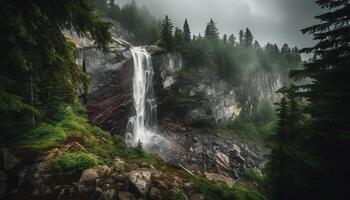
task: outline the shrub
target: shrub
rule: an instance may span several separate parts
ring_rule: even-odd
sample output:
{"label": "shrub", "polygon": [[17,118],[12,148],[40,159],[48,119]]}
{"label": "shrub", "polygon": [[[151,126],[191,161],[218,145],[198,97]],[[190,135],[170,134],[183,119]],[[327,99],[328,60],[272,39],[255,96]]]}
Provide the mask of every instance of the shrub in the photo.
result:
{"label": "shrub", "polygon": [[59,173],[72,174],[79,173],[86,169],[96,166],[99,162],[94,158],[91,155],[83,153],[68,153],[58,158],[51,163],[51,169],[56,172]]}
{"label": "shrub", "polygon": [[180,189],[177,188],[172,192],[170,200],[188,200],[188,199],[184,192]]}

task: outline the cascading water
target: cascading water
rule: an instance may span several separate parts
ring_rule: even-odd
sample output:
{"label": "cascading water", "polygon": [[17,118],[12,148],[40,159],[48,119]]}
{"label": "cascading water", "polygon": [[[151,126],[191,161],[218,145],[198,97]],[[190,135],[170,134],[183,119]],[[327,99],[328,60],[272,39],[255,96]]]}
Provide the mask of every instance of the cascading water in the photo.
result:
{"label": "cascading water", "polygon": [[136,115],[130,118],[127,126],[126,135],[126,139],[129,144],[135,146],[138,142],[142,142],[143,147],[147,149],[152,148],[150,147],[159,146],[160,141],[165,141],[161,136],[157,135],[155,131],[156,121],[156,115],[157,107],[156,100],[153,93],[153,77],[154,73],[151,58],[151,56],[144,47],[132,47],[131,50],[134,62],[133,92],[134,104]]}

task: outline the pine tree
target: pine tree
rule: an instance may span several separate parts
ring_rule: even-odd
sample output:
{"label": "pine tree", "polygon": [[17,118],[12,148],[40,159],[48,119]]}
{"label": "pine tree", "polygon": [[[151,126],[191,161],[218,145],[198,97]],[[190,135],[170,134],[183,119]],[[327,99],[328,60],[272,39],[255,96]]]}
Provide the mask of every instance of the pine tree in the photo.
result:
{"label": "pine tree", "polygon": [[227,44],[227,35],[225,33],[223,36],[223,43],[226,44]]}
{"label": "pine tree", "polygon": [[256,40],[254,41],[254,45],[253,45],[255,49],[260,49],[261,47],[260,43]]}
{"label": "pine tree", "polygon": [[184,35],[182,30],[178,28],[175,28],[174,35],[174,43],[176,46],[180,46],[180,49],[184,41]]}
{"label": "pine tree", "polygon": [[289,44],[284,44],[281,48],[281,54],[284,56],[289,56],[291,52],[291,50],[288,45]]}
{"label": "pine tree", "polygon": [[217,41],[219,38],[219,34],[217,26],[216,28],[216,23],[215,23],[212,18],[209,23],[208,23],[205,31],[205,35],[206,39],[213,41]]}
{"label": "pine tree", "polygon": [[184,39],[186,42],[190,42],[191,40],[191,33],[189,25],[187,20],[186,18],[183,26],[183,31]]}
{"label": "pine tree", "polygon": [[243,31],[244,30],[240,30],[239,33],[239,42],[240,46],[244,46],[245,44],[245,37],[244,39],[245,35]]}
{"label": "pine tree", "polygon": [[303,141],[303,136],[300,132],[301,121],[304,120],[302,112],[299,105],[299,101],[297,101],[296,90],[296,86],[282,87],[279,91],[282,95],[281,101],[278,105],[277,114],[278,118],[277,127],[277,134],[272,137],[271,144],[271,153],[268,165],[267,166],[268,187],[271,194],[271,199],[281,200],[279,199],[288,200],[300,199],[304,196],[299,196],[304,190],[304,172],[300,173],[298,172],[298,168],[305,165],[302,163],[305,159],[304,155],[300,155],[298,151],[300,147],[300,140]]}
{"label": "pine tree", "polygon": [[228,40],[228,43],[232,45],[233,46],[235,46],[236,42],[236,39],[234,35],[232,34],[231,34]]}
{"label": "pine tree", "polygon": [[166,49],[171,50],[174,48],[173,33],[173,24],[167,15],[166,15],[163,21],[162,26],[162,31],[161,38],[162,42],[161,45],[166,48]]}
{"label": "pine tree", "polygon": [[248,47],[252,47],[254,39],[254,38],[250,30],[247,28],[245,33],[244,34],[245,46]]}
{"label": "pine tree", "polygon": [[305,69],[291,72],[291,76],[297,79],[308,78],[313,80],[312,84],[308,84],[301,87],[300,95],[306,97],[309,102],[308,111],[312,118],[309,131],[304,134],[308,134],[310,139],[310,145],[313,149],[311,152],[315,159],[310,167],[313,173],[305,177],[311,180],[315,177],[322,181],[313,182],[309,187],[309,193],[324,199],[341,199],[349,195],[347,184],[350,173],[350,166],[345,159],[350,151],[350,107],[349,103],[350,97],[350,45],[350,39],[349,35],[350,25],[350,4],[348,0],[319,0],[315,2],[326,12],[316,17],[322,23],[311,26],[302,30],[302,32],[312,34],[314,38],[318,42],[315,46],[301,50],[301,52],[308,53],[314,53],[315,59],[305,65]]}

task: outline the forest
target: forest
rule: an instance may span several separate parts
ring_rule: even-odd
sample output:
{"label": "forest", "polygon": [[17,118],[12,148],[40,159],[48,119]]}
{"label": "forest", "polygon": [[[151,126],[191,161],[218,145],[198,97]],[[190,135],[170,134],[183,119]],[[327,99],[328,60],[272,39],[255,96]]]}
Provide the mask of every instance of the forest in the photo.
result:
{"label": "forest", "polygon": [[[346,159],[350,149],[350,82],[350,0],[315,0],[312,5],[321,11],[315,18],[315,23],[303,26],[301,33],[311,37],[312,46],[299,46],[291,42],[264,40],[258,27],[244,27],[225,34],[227,29],[208,13],[198,13],[206,16],[207,24],[200,24],[189,16],[181,16],[182,24],[176,15],[165,13],[159,18],[151,4],[164,5],[158,1],[133,1],[127,2],[112,0],[42,1],[2,0],[0,4],[0,47],[0,199],[72,199],[131,200],[137,199],[204,200],[247,200],[270,199],[275,200],[315,199],[336,200],[349,198],[347,180],[350,176]],[[203,27],[198,35],[197,26]]]}

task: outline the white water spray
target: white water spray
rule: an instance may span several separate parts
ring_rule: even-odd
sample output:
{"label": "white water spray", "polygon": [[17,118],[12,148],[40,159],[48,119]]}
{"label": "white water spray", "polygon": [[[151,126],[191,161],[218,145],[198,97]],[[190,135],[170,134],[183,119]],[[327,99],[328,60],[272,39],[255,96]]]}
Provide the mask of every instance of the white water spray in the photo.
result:
{"label": "white water spray", "polygon": [[153,77],[154,73],[151,58],[151,56],[144,47],[132,47],[131,50],[133,56],[134,64],[133,92],[134,103],[135,111],[136,111],[135,116],[130,118],[127,126],[126,135],[126,139],[129,144],[135,146],[139,141],[142,142],[144,148],[150,148],[159,145],[160,141],[166,141],[160,136],[155,133],[156,119],[156,115],[157,107],[156,100],[153,93]]}

